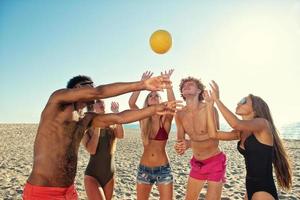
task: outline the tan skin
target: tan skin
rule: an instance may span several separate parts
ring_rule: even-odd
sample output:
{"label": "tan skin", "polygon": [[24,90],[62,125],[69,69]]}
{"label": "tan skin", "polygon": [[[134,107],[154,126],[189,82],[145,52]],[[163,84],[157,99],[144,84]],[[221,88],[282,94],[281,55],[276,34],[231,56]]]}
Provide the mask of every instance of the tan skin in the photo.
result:
{"label": "tan skin", "polygon": [[[207,127],[207,118],[206,103],[199,101],[198,97],[201,92],[194,81],[188,81],[183,84],[182,93],[186,99],[186,104],[185,108],[180,111],[178,111],[175,117],[177,129],[177,141],[175,147],[176,152],[180,155],[184,154],[185,150],[190,146],[193,152],[193,156],[198,160],[203,160],[213,156],[220,152],[218,145],[219,144],[218,140],[213,139],[209,138]],[[184,197],[188,200],[197,199],[206,181],[199,180],[189,177],[187,185],[186,197]],[[220,199],[222,190],[223,182],[218,182],[208,181],[208,188],[205,199]],[[214,119],[216,124],[219,125],[217,111],[214,114]],[[185,140],[185,133],[189,136],[190,140],[188,141]]]}
{"label": "tan skin", "polygon": [[[217,84],[212,80],[211,86],[212,90],[209,95],[207,92],[205,95],[205,99],[207,103],[208,120],[209,134],[211,138],[215,138],[219,140],[241,140],[240,147],[244,149],[244,143],[247,138],[248,137],[253,134],[259,142],[269,146],[273,146],[273,138],[271,130],[268,121],[262,118],[254,118],[255,114],[253,110],[251,98],[249,96],[245,97],[247,101],[241,101],[241,103],[238,103],[236,109],[236,114],[241,116],[242,120],[238,119],[222,102],[219,97],[219,88]],[[213,118],[213,107],[214,101],[225,119],[234,130],[235,131],[230,132],[216,131]],[[257,192],[252,196],[252,200],[272,200],[274,199],[272,195],[266,192]],[[247,194],[245,194],[245,200],[248,200]]]}
{"label": "tan skin", "polygon": [[[84,180],[85,187],[88,199],[91,200],[107,200],[112,199],[113,192],[115,180],[114,176],[103,188],[102,188],[98,182],[95,178],[91,176],[85,175]],[[89,153],[93,156],[96,152],[97,148],[99,142],[102,143],[99,140],[100,132],[100,128],[107,128],[105,127],[99,127],[97,128],[90,130],[92,131],[87,131],[84,135],[81,142]],[[124,130],[122,125],[120,124],[116,124],[116,125],[112,127],[115,138],[114,137],[114,141],[116,138],[121,139],[124,137]],[[105,107],[104,106],[104,102],[101,100],[94,104],[94,112],[104,114]],[[116,102],[112,102],[111,105],[111,111],[114,113],[119,113],[119,104]],[[114,153],[111,148],[110,152]],[[113,148],[113,146],[110,147]]]}
{"label": "tan skin", "polygon": [[[144,144],[144,150],[141,158],[140,163],[141,164],[148,167],[155,167],[164,165],[169,163],[168,157],[165,149],[167,141],[159,141],[150,139],[148,144]],[[161,200],[168,200],[173,198],[173,184],[172,183],[168,184],[157,184]],[[137,199],[140,200],[148,199],[153,185],[137,183]],[[160,115],[152,115],[152,132],[149,138],[155,138],[156,135],[159,129],[159,125]],[[160,95],[156,92],[152,92],[148,94],[147,101],[148,105],[155,105],[159,104],[160,100]],[[171,128],[171,123],[174,115],[165,115],[162,119],[164,129],[169,133]],[[129,100],[129,105],[131,109],[138,109],[136,102],[140,92],[134,92],[131,96]],[[167,90],[167,96],[169,101],[176,100],[172,89],[171,88]],[[148,71],[142,75],[142,80],[146,80],[150,78],[153,73]],[[174,70],[169,70],[168,72],[161,73],[170,77]],[[140,120],[140,125],[145,122],[142,120]]]}
{"label": "tan skin", "polygon": [[173,112],[176,106],[176,102],[164,103],[144,109],[135,111],[125,111],[118,114],[94,115],[88,114],[79,118],[75,119],[73,115],[74,107],[75,102],[77,108],[81,109],[86,103],[96,99],[106,98],[137,90],[159,90],[170,87],[170,82],[168,77],[160,76],[148,80],[129,83],[116,83],[95,87],[88,85],[81,87],[82,83],[78,83],[77,88],[71,89],[62,89],[54,92],[50,97],[41,115],[40,121],[37,132],[34,144],[34,154],[32,171],[28,179],[29,184],[38,186],[61,187],[67,187],[73,184],[76,173],[78,149],[82,138],[91,121],[92,127],[100,127],[136,121],[156,113],[165,114],[169,112]]}

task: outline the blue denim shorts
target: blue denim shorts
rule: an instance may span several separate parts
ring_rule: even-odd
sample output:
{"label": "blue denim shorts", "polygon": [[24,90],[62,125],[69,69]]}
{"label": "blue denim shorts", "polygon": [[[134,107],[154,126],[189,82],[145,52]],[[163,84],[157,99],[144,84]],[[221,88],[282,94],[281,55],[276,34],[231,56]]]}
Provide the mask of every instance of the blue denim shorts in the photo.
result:
{"label": "blue denim shorts", "polygon": [[138,168],[137,179],[137,183],[148,184],[152,185],[155,183],[157,184],[155,185],[162,184],[166,184],[173,183],[173,176],[171,172],[171,168],[169,164],[157,167],[147,167],[143,165],[140,164]]}

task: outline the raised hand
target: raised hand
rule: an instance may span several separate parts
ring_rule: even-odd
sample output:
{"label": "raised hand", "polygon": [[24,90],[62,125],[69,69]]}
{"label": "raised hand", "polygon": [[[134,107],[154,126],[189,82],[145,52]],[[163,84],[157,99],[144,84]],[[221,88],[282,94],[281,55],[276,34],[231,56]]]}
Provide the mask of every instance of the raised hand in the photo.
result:
{"label": "raised hand", "polygon": [[205,101],[208,105],[213,105],[214,104],[214,100],[211,95],[211,91],[209,95],[209,92],[206,90],[205,90],[202,95]]}
{"label": "raised hand", "polygon": [[168,76],[165,75],[154,77],[144,80],[145,87],[147,90],[154,91],[162,91],[164,89],[172,88],[172,83],[169,78]]}
{"label": "raised hand", "polygon": [[151,77],[153,74],[153,72],[149,71],[147,71],[143,73],[141,80],[145,80],[151,78]]}
{"label": "raised hand", "polygon": [[157,105],[156,106],[156,114],[161,115],[167,115],[167,114],[171,115],[175,115],[175,113],[183,107],[182,102],[183,101],[176,100],[174,101],[170,101],[161,103]]}
{"label": "raised hand", "polygon": [[162,72],[161,71],[161,76],[165,75],[166,76],[170,78],[172,74],[174,71],[174,69],[170,69],[169,71],[164,70],[166,71]]}
{"label": "raised hand", "polygon": [[219,88],[216,82],[212,80],[212,82],[210,84],[212,90],[210,94],[214,101],[218,100],[219,98]]}
{"label": "raised hand", "polygon": [[118,102],[113,102],[115,101],[111,102],[111,111],[114,113],[119,113],[119,106]]}

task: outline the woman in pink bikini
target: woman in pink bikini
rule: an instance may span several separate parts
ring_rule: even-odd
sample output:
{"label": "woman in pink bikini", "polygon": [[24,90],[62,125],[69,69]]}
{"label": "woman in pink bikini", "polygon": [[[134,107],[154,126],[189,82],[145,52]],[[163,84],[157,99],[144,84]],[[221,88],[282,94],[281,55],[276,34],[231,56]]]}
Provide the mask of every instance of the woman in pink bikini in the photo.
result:
{"label": "woman in pink bikini", "polygon": [[[139,122],[141,128],[142,138],[144,149],[140,162],[138,169],[137,178],[137,200],[148,199],[152,188],[153,184],[157,185],[160,196],[160,199],[172,199],[173,195],[173,177],[171,171],[167,154],[165,149],[169,133],[171,128],[171,124],[173,117],[172,115],[166,115],[162,116],[158,115],[153,115],[153,116],[140,121]],[[160,95],[156,92],[150,92],[147,96],[144,103],[144,107],[147,107],[151,105],[159,104],[161,101]],[[129,100],[129,105],[131,109],[138,109],[136,102],[140,93],[138,90],[137,92],[133,92]],[[171,89],[167,89],[167,95],[168,101],[176,100],[172,88]],[[142,76],[142,81],[151,77],[153,73],[147,70]],[[170,77],[174,70],[170,70],[167,72],[165,71],[164,75],[168,75]]]}

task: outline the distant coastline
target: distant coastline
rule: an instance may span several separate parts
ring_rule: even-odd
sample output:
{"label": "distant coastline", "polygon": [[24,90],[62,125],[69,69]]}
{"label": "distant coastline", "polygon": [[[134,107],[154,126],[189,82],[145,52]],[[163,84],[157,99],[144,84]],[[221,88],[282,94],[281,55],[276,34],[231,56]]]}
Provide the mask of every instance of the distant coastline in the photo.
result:
{"label": "distant coastline", "polygon": [[[280,133],[283,139],[294,140],[300,140],[300,122],[295,122],[291,123],[285,124],[280,127],[278,127]],[[127,129],[132,129],[136,130],[139,129],[139,124],[137,123],[131,123],[129,124],[124,124],[124,127]],[[221,130],[231,130],[229,126],[227,124],[223,123],[221,123]],[[38,124],[36,123],[0,123],[0,125],[5,124],[15,125],[22,124]],[[173,122],[172,126],[171,131],[176,131],[176,126]]]}
{"label": "distant coastline", "polygon": [[[292,123],[286,124],[280,127],[278,127],[280,133],[283,139],[300,140],[300,122],[296,122]],[[139,129],[139,124],[135,123],[130,123],[132,124],[125,124],[124,127],[128,129]],[[229,126],[227,124],[221,123],[221,130],[231,130]],[[176,131],[176,126],[177,125],[173,124],[172,125],[171,131]]]}

